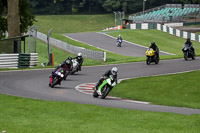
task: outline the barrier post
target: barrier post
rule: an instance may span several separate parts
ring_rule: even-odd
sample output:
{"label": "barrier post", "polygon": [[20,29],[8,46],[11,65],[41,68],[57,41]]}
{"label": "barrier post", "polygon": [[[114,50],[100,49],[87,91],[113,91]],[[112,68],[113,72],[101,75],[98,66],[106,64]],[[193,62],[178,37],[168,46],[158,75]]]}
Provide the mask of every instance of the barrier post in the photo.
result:
{"label": "barrier post", "polygon": [[54,54],[52,52],[52,66],[54,66]]}

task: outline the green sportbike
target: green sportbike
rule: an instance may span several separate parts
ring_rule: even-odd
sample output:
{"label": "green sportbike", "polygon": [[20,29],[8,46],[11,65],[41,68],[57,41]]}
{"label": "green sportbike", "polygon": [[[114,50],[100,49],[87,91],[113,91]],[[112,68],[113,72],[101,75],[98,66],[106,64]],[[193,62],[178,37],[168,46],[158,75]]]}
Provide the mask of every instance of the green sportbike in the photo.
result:
{"label": "green sportbike", "polygon": [[113,83],[113,76],[111,76],[103,80],[102,84],[101,85],[100,84],[98,88],[94,89],[93,96],[93,97],[97,98],[99,95],[101,99],[105,99],[106,97],[112,89],[115,85],[116,87],[116,82],[114,81]]}

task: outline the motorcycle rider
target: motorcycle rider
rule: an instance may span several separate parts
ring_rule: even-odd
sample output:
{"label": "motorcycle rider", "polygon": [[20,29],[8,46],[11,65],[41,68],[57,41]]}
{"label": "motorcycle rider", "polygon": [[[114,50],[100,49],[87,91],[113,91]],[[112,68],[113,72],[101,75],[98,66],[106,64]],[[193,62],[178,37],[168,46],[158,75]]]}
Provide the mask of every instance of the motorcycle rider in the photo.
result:
{"label": "motorcycle rider", "polygon": [[73,58],[71,57],[72,58],[68,57],[69,58],[65,60],[55,68],[52,72],[52,77],[55,76],[55,72],[60,68],[63,68],[65,74],[63,79],[66,80],[66,78],[70,72],[72,68],[72,62],[73,61],[69,60]]}
{"label": "motorcycle rider", "polygon": [[120,34],[117,39],[117,41],[118,43],[120,39],[122,43],[122,38]]}
{"label": "motorcycle rider", "polygon": [[155,53],[159,59],[159,51],[158,46],[154,43],[156,42],[152,41],[150,47],[148,48],[152,48],[155,52]]}
{"label": "motorcycle rider", "polygon": [[117,67],[113,67],[112,69],[105,72],[100,79],[96,85],[95,88],[100,95],[101,95],[101,93],[99,89],[97,88],[102,84],[103,80],[104,80],[111,76],[112,74],[113,78],[113,81],[111,82],[117,84],[117,78],[118,68]]}
{"label": "motorcycle rider", "polygon": [[84,59],[83,60],[82,53],[78,53],[76,57],[75,56],[75,60],[76,58],[79,64],[78,69],[79,70],[81,71],[81,67]]}
{"label": "motorcycle rider", "polygon": [[195,53],[194,48],[190,39],[191,38],[187,38],[185,44],[186,46],[186,44],[190,47],[194,54],[195,56]]}

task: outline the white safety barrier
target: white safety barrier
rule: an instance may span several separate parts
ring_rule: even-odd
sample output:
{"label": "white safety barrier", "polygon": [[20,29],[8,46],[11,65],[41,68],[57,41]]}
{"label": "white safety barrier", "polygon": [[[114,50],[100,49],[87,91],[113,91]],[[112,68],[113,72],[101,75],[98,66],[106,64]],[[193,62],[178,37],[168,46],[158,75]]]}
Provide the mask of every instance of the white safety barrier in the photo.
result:
{"label": "white safety barrier", "polygon": [[38,62],[38,53],[30,53],[30,63],[29,67],[33,67],[37,66]]}
{"label": "white safety barrier", "polygon": [[25,68],[37,66],[38,62],[38,53],[31,53],[29,54],[0,54],[0,68]]}
{"label": "white safety barrier", "polygon": [[[79,47],[71,45],[65,42],[52,38],[50,38],[50,44],[54,46],[69,52],[73,54],[82,53],[82,54],[84,57],[93,59],[106,61],[105,52],[101,51],[96,51],[88,49],[82,48],[84,47]],[[47,36],[45,34],[38,32],[37,33],[37,38],[45,42],[47,42]]]}
{"label": "white safety barrier", "polygon": [[18,60],[19,54],[0,54],[0,68],[18,68]]}

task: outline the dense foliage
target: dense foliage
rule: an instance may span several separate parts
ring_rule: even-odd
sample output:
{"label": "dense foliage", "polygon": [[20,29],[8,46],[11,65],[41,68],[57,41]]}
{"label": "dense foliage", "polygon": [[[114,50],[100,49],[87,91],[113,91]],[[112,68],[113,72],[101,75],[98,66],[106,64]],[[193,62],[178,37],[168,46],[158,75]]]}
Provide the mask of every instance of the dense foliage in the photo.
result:
{"label": "dense foliage", "polygon": [[6,0],[0,0],[0,38],[2,38],[6,35],[4,34],[7,29],[7,25],[6,12],[6,6],[5,5],[7,4]]}
{"label": "dense foliage", "polygon": [[[143,0],[41,0],[29,0],[31,4],[32,12],[35,14],[88,14],[107,13],[111,13],[114,11],[123,11],[128,14],[142,11],[143,7]],[[148,9],[166,4],[196,4],[200,3],[200,0],[151,0],[146,0],[145,4],[145,8]]]}
{"label": "dense foliage", "polygon": [[[29,2],[28,0],[20,0],[19,2],[19,6],[20,22],[20,33],[22,33],[26,32],[29,26],[33,25],[33,23],[35,20],[35,18],[30,11],[30,7]],[[8,26],[7,28],[7,10],[8,12],[7,0],[0,0],[0,10],[1,8],[0,13],[0,38],[6,37],[5,36],[5,34],[4,34],[7,30]]]}

